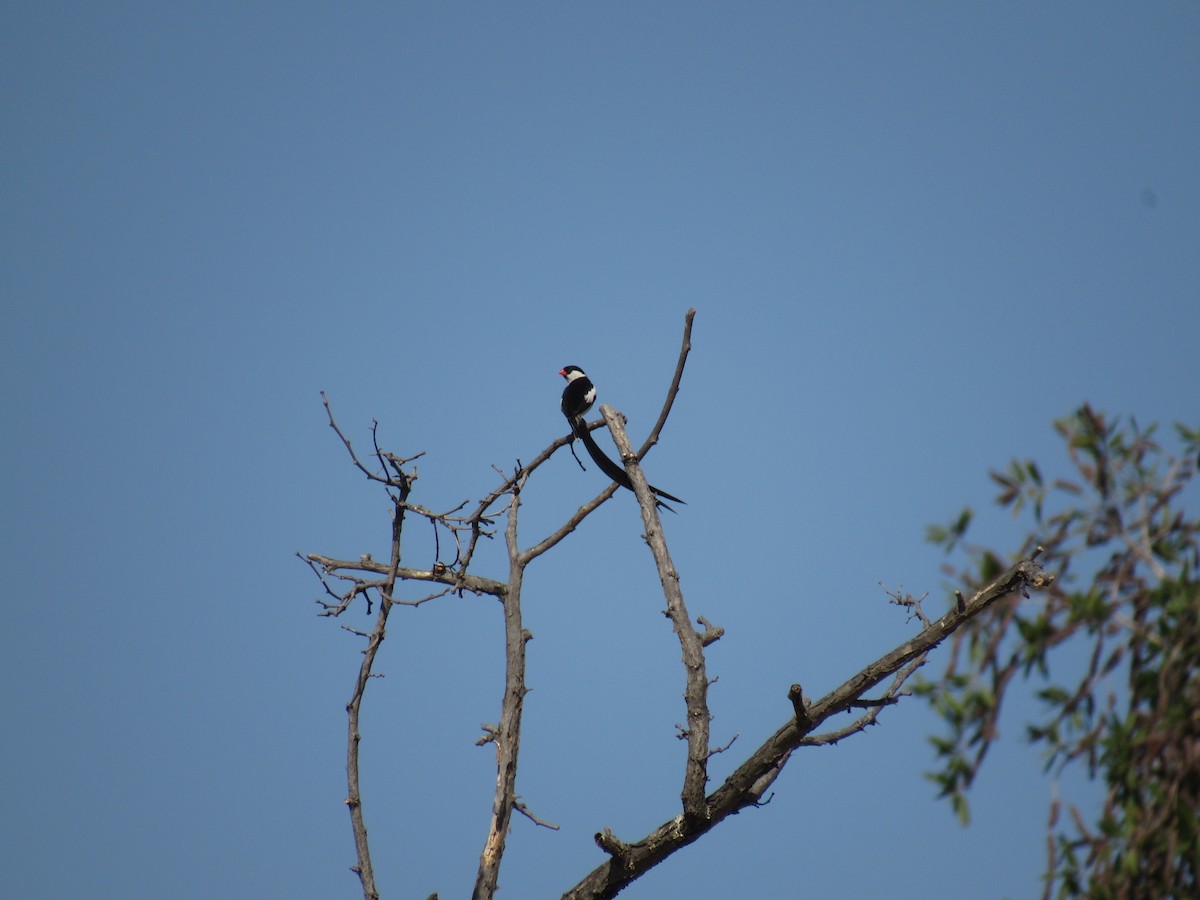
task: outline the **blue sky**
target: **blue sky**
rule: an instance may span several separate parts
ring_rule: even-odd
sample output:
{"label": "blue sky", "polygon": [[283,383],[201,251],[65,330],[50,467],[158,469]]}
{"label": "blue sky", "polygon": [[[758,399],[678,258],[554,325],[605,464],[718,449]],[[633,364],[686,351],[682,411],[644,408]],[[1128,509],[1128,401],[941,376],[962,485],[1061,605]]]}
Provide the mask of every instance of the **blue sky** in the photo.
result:
{"label": "blue sky", "polygon": [[[981,512],[976,536],[1003,545],[1021,529],[992,507],[987,471],[1018,455],[1063,470],[1050,422],[1083,402],[1148,421],[1196,420],[1200,311],[1200,8],[1195,4],[632,4],[92,4],[8,3],[1,13],[3,503],[8,565],[0,658],[4,784],[0,894],[24,897],[355,897],[344,796],[344,709],[358,662],[358,640],[314,613],[318,587],[294,551],[384,555],[387,502],[350,468],[319,404],[325,389],[345,430],[363,445],[373,417],[388,448],[423,458],[415,500],[437,509],[486,495],[505,468],[562,435],[559,367],[582,364],[640,442],[663,400],[688,306],[698,309],[685,387],[646,472],[689,504],[665,527],[691,610],[728,631],[709,651],[715,742],[741,734],[716,778],[787,718],[789,683],[819,696],[913,632],[878,583],[943,600],[942,559],[922,534],[969,503]],[[504,898],[556,896],[603,859],[590,836],[604,826],[635,840],[677,811],[683,677],[632,497],[618,496],[526,575],[530,657],[520,796],[559,833],[515,820],[501,882]],[[932,718],[913,700],[887,712],[867,735],[793,758],[769,807],[737,816],[623,894],[631,898],[788,896],[800,881],[813,896],[1022,897],[1038,894],[1049,787],[1012,711],[963,830],[924,778]],[[503,629],[494,603],[456,598],[396,613],[364,713],[364,806],[385,897],[468,894],[492,801],[493,753],[472,743],[499,708]],[[536,541],[603,486],[564,454],[539,473],[524,496],[523,538]],[[410,560],[429,561],[427,535],[411,535]],[[503,577],[503,560],[489,551],[476,573]]]}

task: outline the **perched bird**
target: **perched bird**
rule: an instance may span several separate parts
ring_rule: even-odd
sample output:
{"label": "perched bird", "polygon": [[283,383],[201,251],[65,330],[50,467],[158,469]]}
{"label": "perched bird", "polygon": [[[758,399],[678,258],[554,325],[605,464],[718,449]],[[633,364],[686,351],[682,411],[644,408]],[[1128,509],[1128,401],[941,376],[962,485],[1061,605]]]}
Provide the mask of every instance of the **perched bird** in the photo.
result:
{"label": "perched bird", "polygon": [[[631,491],[634,490],[627,472],[607,456],[596,443],[582,416],[594,405],[596,398],[595,386],[580,367],[568,364],[558,373],[568,381],[561,398],[561,408],[571,427],[573,437],[582,440],[590,455],[599,468],[612,480]],[[655,494],[657,506],[675,512],[660,497],[686,506],[686,502],[649,484],[650,491]]]}
{"label": "perched bird", "polygon": [[590,410],[596,400],[596,391],[594,385],[580,367],[573,365],[567,365],[558,373],[568,380],[562,395],[561,408],[563,413],[572,427],[573,434],[579,436],[578,420]]}

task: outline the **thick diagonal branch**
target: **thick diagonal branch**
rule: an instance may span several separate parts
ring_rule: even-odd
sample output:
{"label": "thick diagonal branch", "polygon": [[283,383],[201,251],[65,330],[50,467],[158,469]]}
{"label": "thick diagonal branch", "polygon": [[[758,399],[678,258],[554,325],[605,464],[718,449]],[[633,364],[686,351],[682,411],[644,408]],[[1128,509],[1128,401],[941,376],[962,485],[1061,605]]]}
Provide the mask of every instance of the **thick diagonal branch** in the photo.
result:
{"label": "thick diagonal branch", "polygon": [[666,601],[668,613],[680,642],[686,675],[685,700],[687,712],[687,757],[682,794],[684,816],[691,821],[706,818],[705,793],[709,752],[709,728],[710,716],[707,704],[708,679],[701,635],[692,627],[679,582],[679,575],[671,559],[664,537],[656,499],[646,480],[626,434],[621,416],[606,405],[601,405],[600,410],[610,430],[638,499],[642,514],[646,539],[654,557]]}
{"label": "thick diagonal branch", "polygon": [[922,654],[930,651],[972,618],[1000,599],[1028,589],[1045,587],[1054,580],[1035,562],[1036,553],[1011,567],[959,608],[951,611],[925,628],[917,635],[875,661],[824,697],[804,709],[805,716],[794,715],[745,760],[706,801],[706,816],[702,821],[679,815],[665,822],[640,841],[627,844],[606,831],[597,835],[597,842],[611,857],[563,895],[564,900],[590,900],[615,897],[623,888],[670,855],[701,837],[726,817],[761,801],[763,787],[771,783],[796,748],[806,743],[806,737],[834,714],[846,711],[868,691],[909,665]]}

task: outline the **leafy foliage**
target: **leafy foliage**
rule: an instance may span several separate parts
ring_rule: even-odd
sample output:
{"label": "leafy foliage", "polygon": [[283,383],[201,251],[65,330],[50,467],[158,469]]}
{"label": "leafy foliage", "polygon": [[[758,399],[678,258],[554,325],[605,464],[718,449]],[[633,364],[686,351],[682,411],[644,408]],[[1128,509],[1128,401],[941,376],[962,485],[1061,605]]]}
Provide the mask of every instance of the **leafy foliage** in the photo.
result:
{"label": "leafy foliage", "polygon": [[[1050,803],[1045,897],[1086,895],[1101,898],[1197,896],[1200,886],[1200,520],[1184,514],[1181,497],[1197,470],[1200,431],[1176,425],[1183,456],[1171,457],[1154,439],[1156,428],[1106,418],[1086,405],[1054,425],[1066,444],[1076,477],[1048,482],[1036,462],[1016,460],[991,476],[1001,490],[996,502],[1031,520],[1031,529],[1015,557],[1043,548],[1039,562],[1056,577],[1054,586],[1030,601],[1013,595],[955,635],[950,662],[942,678],[919,686],[944,720],[949,734],[930,738],[942,767],[930,775],[964,824],[968,819],[967,793],[998,733],[997,723],[1008,691],[1016,684],[1030,684],[1046,712],[1025,727],[1028,739],[1044,749],[1047,771],[1082,764],[1091,778],[1102,777],[1108,789],[1099,821],[1090,823],[1071,805],[1069,827],[1061,826],[1059,800]],[[964,541],[972,516],[967,509],[949,525],[931,527],[927,537],[947,550],[965,552],[967,564],[946,571],[965,588],[976,590],[1004,566],[1001,555]],[[1065,675],[1083,655],[1082,674]]]}

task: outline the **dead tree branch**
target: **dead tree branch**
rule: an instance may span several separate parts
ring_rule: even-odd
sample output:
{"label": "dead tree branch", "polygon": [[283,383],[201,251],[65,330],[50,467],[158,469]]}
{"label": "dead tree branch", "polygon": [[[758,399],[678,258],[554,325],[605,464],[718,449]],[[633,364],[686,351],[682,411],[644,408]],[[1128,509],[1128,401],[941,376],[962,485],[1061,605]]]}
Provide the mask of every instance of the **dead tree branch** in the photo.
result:
{"label": "dead tree branch", "polygon": [[526,643],[533,636],[523,628],[520,603],[525,565],[518,541],[518,515],[521,489],[528,475],[523,473],[512,482],[512,496],[509,504],[505,537],[510,563],[509,579],[503,599],[505,646],[505,683],[499,724],[491,735],[496,751],[498,773],[491,818],[472,896],[474,900],[490,900],[496,891],[501,863],[513,810],[517,803],[516,784],[524,697],[528,691],[525,681]]}
{"label": "dead tree branch", "polygon": [[692,626],[680,585],[679,575],[673,564],[665,541],[655,495],[651,491],[625,432],[623,418],[607,405],[601,405],[600,410],[609,428],[635,490],[641,510],[646,539],[654,557],[667,606],[667,611],[680,642],[686,677],[685,700],[687,712],[686,734],[688,749],[681,797],[685,820],[699,820],[705,816],[705,791],[707,780],[707,763],[710,755],[709,744],[710,715],[707,702],[708,681],[702,636]]}
{"label": "dead tree branch", "polygon": [[696,310],[690,307],[686,314],[681,346],[671,384],[668,389],[664,404],[656,421],[645,441],[636,454],[637,460],[642,460],[652,446],[657,443],[659,435],[669,416],[679,391],[687,358],[691,348],[691,333]]}
{"label": "dead tree branch", "polygon": [[390,486],[395,488],[390,562],[384,583],[381,600],[374,628],[369,637],[351,699],[348,704],[347,777],[348,792],[346,803],[350,811],[357,858],[357,863],[353,868],[360,878],[365,900],[378,900],[365,823],[363,816],[359,769],[359,745],[362,737],[359,728],[361,705],[377,653],[385,637],[388,617],[391,610],[401,551],[401,538],[405,515],[405,503],[412,487],[412,479],[397,467],[389,478]]}
{"label": "dead tree branch", "polygon": [[[491,820],[481,857],[473,897],[477,900],[490,900],[496,891],[500,866],[513,811],[521,808],[517,800],[516,781],[524,697],[528,690],[525,681],[525,645],[531,636],[522,626],[520,598],[525,568],[534,560],[561,542],[589,515],[615,493],[618,485],[610,484],[601,493],[578,509],[562,526],[526,550],[521,550],[517,530],[521,491],[531,474],[556,451],[571,442],[568,436],[557,440],[527,466],[518,465],[512,476],[482,501],[468,521],[481,521],[501,496],[510,495],[505,536],[509,559],[509,578],[500,597],[504,605],[506,670],[500,723],[487,737],[496,745],[498,773]],[[655,442],[669,414],[678,390],[690,345],[690,333],[695,311],[690,309],[686,317],[683,343],[672,384],[657,422],[641,451],[643,456]],[[704,744],[699,784],[693,791],[699,799],[703,800],[704,768],[707,758],[707,710],[701,732]],[[463,564],[473,556],[476,539],[473,534]],[[701,666],[701,677],[706,691],[707,683]],[[685,609],[682,621],[688,622]]]}
{"label": "dead tree branch", "polygon": [[[760,803],[764,789],[772,783],[797,747],[813,743],[827,743],[865,727],[878,711],[877,706],[848,728],[812,739],[810,733],[831,717],[848,710],[867,692],[889,677],[897,676],[888,693],[893,694],[925,655],[972,618],[1004,597],[1049,585],[1053,579],[1036,563],[1037,552],[1017,563],[967,601],[963,610],[953,609],[926,627],[917,635],[875,661],[821,699],[809,705],[803,702],[797,685],[788,693],[794,709],[786,722],[756,750],[706,799],[703,816],[679,815],[669,819],[640,841],[629,843],[620,841],[607,830],[597,835],[597,844],[611,856],[563,895],[564,900],[590,900],[614,897],[627,885],[678,850],[701,837],[728,816]],[[614,855],[612,848],[620,848],[620,855]]]}
{"label": "dead tree branch", "polygon": [[[525,567],[566,538],[619,487],[611,483],[543,539],[522,551],[517,537],[521,493],[533,473],[571,440],[570,435],[554,441],[527,465],[518,460],[510,475],[502,473],[502,482],[468,513],[464,502],[441,514],[409,501],[417,473],[404,468],[422,454],[404,459],[384,451],[378,442],[378,422],[371,426],[374,464],[365,463],[336,421],[326,394],[321,394],[329,425],[344,445],[353,465],[371,481],[385,487],[392,504],[392,534],[390,558],[386,565],[365,554],[354,560],[318,554],[299,555],[320,579],[329,600],[318,600],[324,616],[339,616],[361,597],[366,601],[368,614],[374,597],[380,604],[371,634],[347,628],[367,641],[352,697],[348,704],[347,795],[358,858],[353,870],[360,876],[365,900],[378,899],[363,815],[359,776],[360,715],[362,703],[386,629],[389,615],[395,605],[419,605],[450,593],[488,595],[500,601],[504,615],[505,681],[499,724],[487,727],[479,744],[495,743],[498,773],[489,828],[481,855],[473,897],[492,898],[497,888],[500,867],[514,809],[539,825],[554,827],[534,817],[517,798],[516,787],[525,684],[526,644],[532,636],[523,626],[520,603]],[[434,533],[434,561],[428,569],[400,565],[403,524],[412,514],[430,523]],[[507,516],[504,534],[509,564],[508,580],[500,581],[468,572],[481,539],[493,539],[498,517]],[[694,310],[687,311],[683,340],[673,379],[656,424],[635,458],[641,459],[657,441],[678,393],[688,352]],[[701,764],[690,764],[685,796],[692,809],[703,805],[708,718],[706,709],[699,730],[693,721],[688,730],[697,733],[703,753],[689,754]],[[399,581],[424,582],[437,589],[418,599],[397,599],[396,586]],[[679,622],[698,649],[703,639],[689,626],[685,609]],[[704,643],[717,639],[720,632],[705,623]],[[443,546],[453,547],[454,559],[442,559]],[[706,690],[707,682],[700,669],[700,686]]]}

